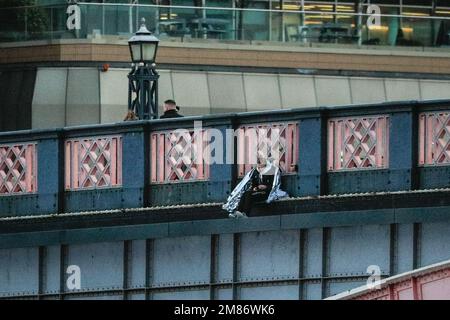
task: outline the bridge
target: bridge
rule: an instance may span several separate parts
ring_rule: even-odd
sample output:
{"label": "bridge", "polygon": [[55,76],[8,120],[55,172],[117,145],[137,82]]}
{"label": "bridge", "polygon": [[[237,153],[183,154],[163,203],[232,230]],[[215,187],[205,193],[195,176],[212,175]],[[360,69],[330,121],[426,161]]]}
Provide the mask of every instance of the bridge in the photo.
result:
{"label": "bridge", "polygon": [[[380,278],[384,279],[450,258],[450,100],[404,101],[372,104],[221,114],[165,120],[136,121],[55,129],[0,132],[0,298],[53,299],[322,299],[365,284],[374,265]],[[252,167],[241,160],[252,155],[250,146],[280,152],[280,166],[283,171],[282,186],[291,197],[269,205],[258,204],[247,219],[230,219],[221,206],[237,182]],[[214,154],[216,162],[201,156],[193,160],[199,136],[225,150],[223,154]],[[80,269],[80,287],[75,289],[66,285],[73,265]],[[234,133],[233,139],[211,139],[210,132]],[[263,131],[280,137],[275,141],[264,137]],[[257,135],[247,135],[252,129]]]}
{"label": "bridge", "polygon": [[450,297],[449,277],[450,279],[449,260],[439,263],[391,277],[382,281],[373,283],[374,287],[370,288],[364,287],[354,289],[332,297],[328,300],[346,299],[363,300],[448,300]]}

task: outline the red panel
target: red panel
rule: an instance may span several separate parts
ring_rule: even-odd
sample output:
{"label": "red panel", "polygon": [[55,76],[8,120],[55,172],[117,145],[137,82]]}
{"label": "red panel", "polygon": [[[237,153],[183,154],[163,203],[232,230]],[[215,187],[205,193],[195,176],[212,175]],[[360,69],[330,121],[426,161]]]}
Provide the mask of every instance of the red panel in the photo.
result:
{"label": "red panel", "polygon": [[122,145],[122,137],[119,137],[119,139],[117,145],[117,179],[116,184],[118,185],[122,185]]}
{"label": "red panel", "polygon": [[389,116],[372,116],[366,117],[337,118],[329,120],[328,129],[328,171],[347,170],[357,170],[367,168],[385,168],[388,166],[389,136]]}
{"label": "red panel", "polygon": [[429,271],[421,269],[416,272],[407,273],[403,276],[397,276],[390,280],[390,278],[386,279],[381,288],[377,289],[367,289],[356,295],[352,295],[350,299],[355,300],[442,300],[450,300],[450,268],[447,263],[440,266],[442,267],[431,266]]}
{"label": "red panel", "polygon": [[154,159],[156,159],[157,165],[157,173],[158,171],[157,177],[157,181],[164,181],[166,176],[165,169],[165,146],[166,140],[165,142],[166,137],[164,134],[160,134],[159,136],[158,134],[158,153]]}
{"label": "red panel", "polygon": [[[178,131],[168,131],[152,133],[151,137],[152,141],[152,149],[151,158],[152,170],[151,168],[152,175],[151,179],[152,183],[160,183],[188,181],[205,180],[209,178],[209,165],[204,157],[204,151],[207,141],[206,131],[200,132],[196,138],[193,130],[184,132]],[[155,141],[157,141],[157,147],[153,148],[153,145],[156,145]]]}
{"label": "red panel", "polygon": [[426,145],[425,143],[426,164],[433,164],[434,152],[433,148],[434,150],[433,124],[433,117],[431,116],[427,116],[426,121]]}
{"label": "red panel", "polygon": [[238,173],[241,178],[246,173],[256,166],[258,159],[268,158],[273,157],[275,161],[279,161],[279,166],[284,173],[291,173],[295,172],[298,159],[299,132],[297,123],[292,122],[288,123],[277,123],[259,124],[243,126],[237,129],[237,145]]}
{"label": "red panel", "polygon": [[66,141],[65,156],[66,169],[65,178],[66,178],[65,185],[67,190],[74,190],[107,187],[111,187],[121,185],[122,181],[122,141],[121,137],[115,136],[109,136],[107,137],[95,137],[89,138],[73,139]]}
{"label": "red panel", "polygon": [[426,300],[450,300],[450,268],[445,270],[441,270],[431,273],[422,276],[417,279],[417,283],[418,293],[421,299]]}
{"label": "red panel", "polygon": [[[37,162],[35,159],[36,152],[35,151],[35,145],[29,145],[25,150],[25,159],[26,163],[25,178],[25,188],[27,193],[31,193],[34,192],[35,188],[35,173],[36,175],[34,168],[36,168]],[[33,168],[29,171],[28,168]]]}
{"label": "red panel", "polygon": [[414,300],[414,296],[412,287],[407,289],[401,290],[397,292],[397,299],[395,300]]}
{"label": "red panel", "polygon": [[354,298],[351,300],[390,300],[391,295],[391,291],[389,287],[387,287],[380,290],[373,290],[368,293],[362,295]]}
{"label": "red panel", "polygon": [[414,300],[414,290],[412,280],[407,281],[399,284],[394,284],[395,300]]}
{"label": "red panel", "polygon": [[66,190],[70,189],[72,179],[71,176],[71,164],[72,154],[71,150],[72,144],[68,142],[66,142],[65,147],[65,188]]}
{"label": "red panel", "polygon": [[172,140],[172,139],[176,139],[173,142],[175,145],[177,140],[175,134],[169,133],[165,134],[161,134],[160,137],[163,137],[164,149],[164,153],[165,157],[163,160],[162,164],[161,164],[164,171],[164,179],[158,182],[173,181],[175,180],[176,174],[172,169],[176,164],[176,159],[173,159],[169,158],[168,154],[168,150],[171,150]]}
{"label": "red panel", "polygon": [[[209,158],[202,159],[207,161],[203,164],[204,177],[202,178],[206,179],[209,179],[210,175],[210,169],[211,159],[208,154],[206,154],[204,155]],[[210,138],[207,130],[203,132],[203,138],[202,149],[204,153],[205,146],[206,146],[210,140]]]}
{"label": "red panel", "polygon": [[29,144],[7,145],[0,145],[0,195],[18,194],[29,193],[33,193],[37,191],[37,168],[36,143],[27,143]]}
{"label": "red panel", "polygon": [[[376,137],[377,141],[381,139],[382,143],[376,143],[375,148],[376,167],[383,167],[385,154],[388,154],[388,152],[384,152],[384,148],[388,146],[386,146],[386,141],[383,141],[385,136],[388,136],[389,134],[387,131],[388,130],[388,126],[386,124],[386,120],[383,116],[382,118],[378,119],[378,123],[376,125]],[[386,134],[384,134],[385,132],[386,131]]]}
{"label": "red panel", "polygon": [[336,131],[335,135],[336,141],[332,144],[335,149],[333,153],[334,153],[334,157],[335,161],[336,169],[341,169],[344,161],[344,153],[342,149],[342,142],[344,134],[343,129],[343,121],[337,121],[336,126]]}
{"label": "red panel", "polygon": [[332,170],[335,166],[335,158],[334,154],[335,150],[334,145],[335,137],[334,139],[335,129],[335,122],[329,121],[328,124],[328,170]]}
{"label": "red panel", "polygon": [[423,113],[419,115],[419,165],[435,165],[450,164],[450,112],[432,112],[430,113]]}
{"label": "red panel", "polygon": [[71,187],[75,189],[79,188],[79,156],[78,158],[79,150],[79,142],[77,141],[72,141],[72,154],[70,159],[72,164],[71,166],[72,168],[71,179],[72,177],[72,186],[68,188],[70,189]]}
{"label": "red panel", "polygon": [[158,138],[157,134],[151,134],[151,150],[150,154],[151,172],[151,182],[156,182],[157,180],[157,136]]}
{"label": "red panel", "polygon": [[245,175],[245,130],[244,128],[241,128],[237,129],[237,146],[238,176],[241,176],[240,177]]}
{"label": "red panel", "polygon": [[296,162],[294,162],[294,158],[296,153],[297,145],[297,141],[295,133],[296,126],[292,124],[288,124],[287,128],[286,139],[286,169],[289,171],[293,171],[293,166],[295,166]]}
{"label": "red panel", "polygon": [[117,164],[118,160],[117,153],[117,147],[118,143],[117,139],[112,139],[110,147],[111,148],[110,155],[110,169],[111,175],[110,177],[111,183],[117,183],[117,174],[118,168]]}
{"label": "red panel", "polygon": [[257,161],[257,154],[254,153],[252,149],[255,148],[257,153],[259,151],[257,146],[258,142],[258,136],[257,134],[258,130],[258,126],[250,126],[245,129],[245,139],[246,137],[245,144],[245,173],[248,172],[256,165]]}
{"label": "red panel", "polygon": [[[298,124],[294,124],[296,125],[293,125],[294,130],[294,134],[292,143],[294,147],[293,148],[293,152],[292,163],[294,167],[292,169],[294,172],[296,168],[297,169],[297,165],[299,161],[299,147],[300,135],[299,128]],[[299,168],[298,168],[299,171],[301,169]]]}
{"label": "red panel", "polygon": [[419,140],[419,150],[418,159],[419,165],[424,165],[425,163],[425,122],[426,118],[424,114],[419,115],[419,134],[418,132]]}
{"label": "red panel", "polygon": [[204,169],[205,164],[203,159],[204,149],[203,151],[204,139],[207,137],[204,137],[205,132],[203,131],[194,135],[193,142],[193,154],[195,158],[194,160],[197,168],[197,179],[202,180],[203,180],[205,176]]}
{"label": "red panel", "polygon": [[446,278],[428,282],[421,285],[422,300],[450,300],[450,278]]}

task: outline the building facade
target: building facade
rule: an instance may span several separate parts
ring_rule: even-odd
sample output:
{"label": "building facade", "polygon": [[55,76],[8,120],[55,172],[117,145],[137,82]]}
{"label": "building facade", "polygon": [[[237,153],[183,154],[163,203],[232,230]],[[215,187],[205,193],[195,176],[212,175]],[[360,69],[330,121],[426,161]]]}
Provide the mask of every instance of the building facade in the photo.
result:
{"label": "building facade", "polygon": [[[47,38],[74,38],[104,35],[123,35],[135,32],[139,24],[139,16],[146,16],[153,31],[164,37],[221,39],[226,40],[249,40],[289,42],[294,44],[324,42],[361,45],[440,47],[449,45],[449,27],[450,7],[445,1],[433,0],[404,1],[400,0],[314,1],[303,0],[295,1],[260,1],[252,0],[240,1],[224,0],[208,1],[171,0],[165,1],[133,1],[133,5],[129,5],[130,1],[79,1],[84,16],[81,30],[76,33],[66,31],[66,11],[67,1],[57,0],[39,1],[23,0],[6,2],[3,7],[17,7],[17,4],[30,5],[37,4],[38,8],[3,10],[1,41],[29,40]],[[382,17],[374,24],[366,24],[371,14],[378,14]]]}

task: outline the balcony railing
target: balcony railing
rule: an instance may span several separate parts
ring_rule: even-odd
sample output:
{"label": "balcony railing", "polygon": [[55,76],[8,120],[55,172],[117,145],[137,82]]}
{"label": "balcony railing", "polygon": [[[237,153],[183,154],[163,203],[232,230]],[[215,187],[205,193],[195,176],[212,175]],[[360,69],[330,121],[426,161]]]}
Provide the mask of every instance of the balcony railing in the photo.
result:
{"label": "balcony railing", "polygon": [[363,5],[362,10],[358,11],[353,3],[345,9],[339,8],[323,11],[306,6],[302,11],[300,6],[283,6],[285,10],[277,9],[248,9],[213,7],[113,4],[100,4],[79,2],[78,6],[80,11],[80,28],[76,30],[68,30],[67,23],[68,15],[67,11],[68,5],[47,5],[11,8],[0,8],[0,42],[10,42],[49,39],[93,39],[105,37],[126,39],[138,29],[140,18],[145,17],[149,26],[161,39],[168,38],[188,39],[192,38],[222,40],[287,42],[295,45],[330,44],[346,44],[356,47],[374,45],[394,47],[401,46],[428,47],[448,47],[450,43],[450,8],[425,8],[414,7],[399,13],[396,7],[382,7],[379,17],[380,24],[372,24],[374,15],[367,11],[367,5]]}

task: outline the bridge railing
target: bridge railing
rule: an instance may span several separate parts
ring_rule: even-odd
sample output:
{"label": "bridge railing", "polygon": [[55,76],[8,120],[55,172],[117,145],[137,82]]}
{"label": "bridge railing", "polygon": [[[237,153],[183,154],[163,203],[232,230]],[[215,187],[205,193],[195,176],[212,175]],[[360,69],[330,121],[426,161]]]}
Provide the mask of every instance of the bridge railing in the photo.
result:
{"label": "bridge railing", "polygon": [[448,285],[450,281],[450,261],[446,260],[441,262],[390,277],[373,283],[372,286],[362,286],[330,297],[325,300],[450,300],[450,290],[448,290]]}
{"label": "bridge railing", "polygon": [[211,115],[177,119],[123,122],[114,124],[85,126],[50,130],[36,130],[0,133],[0,216],[31,215],[182,204],[224,202],[241,177],[261,159],[271,158],[281,167],[283,188],[293,197],[335,194],[442,188],[450,186],[450,100],[421,102],[411,101],[369,105],[283,110],[234,114]]}

